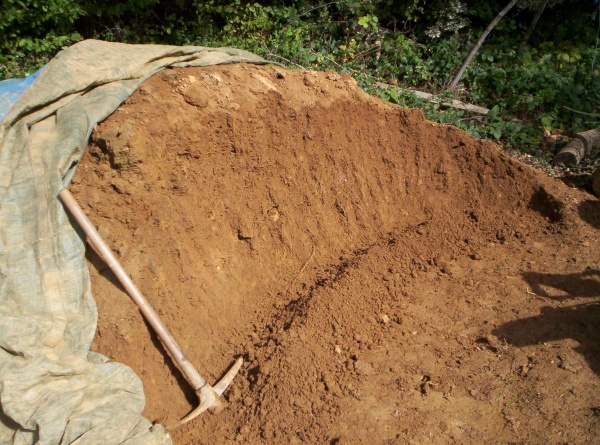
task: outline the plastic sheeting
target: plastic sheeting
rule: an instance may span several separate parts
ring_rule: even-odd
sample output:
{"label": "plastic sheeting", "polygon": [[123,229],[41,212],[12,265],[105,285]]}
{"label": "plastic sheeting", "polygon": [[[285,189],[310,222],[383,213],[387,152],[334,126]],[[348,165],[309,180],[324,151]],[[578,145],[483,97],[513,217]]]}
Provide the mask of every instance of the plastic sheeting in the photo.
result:
{"label": "plastic sheeting", "polygon": [[61,52],[42,70],[31,86],[21,93],[0,124],[0,444],[166,444],[172,442],[160,425],[153,426],[141,416],[145,401],[141,382],[131,369],[90,351],[90,345],[96,329],[97,309],[91,293],[89,275],[85,260],[85,239],[71,224],[57,196],[59,191],[69,184],[94,125],[107,117],[149,77],[165,66],[201,66],[238,62],[266,63],[263,59],[244,51],[226,48],[178,47],[155,45],[129,45],[88,40],[79,43]]}
{"label": "plastic sheeting", "polygon": [[0,121],[4,118],[12,106],[16,103],[18,99],[23,93],[34,81],[36,79],[43,68],[43,67],[36,72],[22,79],[11,79],[0,81]]}

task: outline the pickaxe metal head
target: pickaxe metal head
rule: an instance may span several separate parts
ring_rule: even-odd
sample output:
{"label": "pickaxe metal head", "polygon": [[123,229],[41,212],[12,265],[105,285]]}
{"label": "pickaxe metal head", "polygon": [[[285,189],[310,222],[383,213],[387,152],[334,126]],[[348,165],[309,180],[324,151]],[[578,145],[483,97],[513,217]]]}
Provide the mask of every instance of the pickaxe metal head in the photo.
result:
{"label": "pickaxe metal head", "polygon": [[231,383],[241,367],[243,363],[243,359],[240,357],[224,376],[213,386],[211,386],[207,383],[196,391],[200,402],[199,406],[181,420],[178,426],[185,424],[207,410],[212,413],[215,414],[221,411],[224,406],[220,397]]}

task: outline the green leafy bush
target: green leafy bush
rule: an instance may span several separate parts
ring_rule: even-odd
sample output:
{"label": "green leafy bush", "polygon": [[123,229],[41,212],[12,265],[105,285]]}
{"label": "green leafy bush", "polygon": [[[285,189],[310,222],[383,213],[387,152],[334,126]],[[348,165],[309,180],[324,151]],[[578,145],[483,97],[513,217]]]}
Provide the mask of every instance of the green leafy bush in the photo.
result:
{"label": "green leafy bush", "polygon": [[476,94],[480,103],[489,106],[498,105],[508,112],[524,120],[540,120],[541,124],[550,130],[558,126],[573,131],[581,131],[580,121],[574,120],[574,113],[570,110],[578,110],[584,112],[594,112],[598,105],[588,99],[600,91],[591,74],[591,63],[594,49],[586,46],[572,47],[562,45],[559,49],[548,43],[544,49],[527,49],[521,52],[493,47],[486,48],[479,56],[478,63],[469,70],[464,78],[466,87]]}
{"label": "green leafy bush", "polygon": [[0,22],[0,79],[24,75],[42,66],[48,59],[62,48],[82,39],[81,35],[75,31],[74,22],[85,13],[78,3],[67,0],[4,0],[2,4],[2,18]]}

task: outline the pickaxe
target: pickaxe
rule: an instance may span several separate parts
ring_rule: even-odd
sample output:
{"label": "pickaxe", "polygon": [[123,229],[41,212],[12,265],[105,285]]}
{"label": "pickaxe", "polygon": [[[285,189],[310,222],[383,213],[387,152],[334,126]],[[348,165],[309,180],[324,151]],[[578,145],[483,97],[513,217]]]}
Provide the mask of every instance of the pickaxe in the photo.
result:
{"label": "pickaxe", "polygon": [[60,199],[81,227],[87,236],[89,241],[117,277],[130,296],[138,306],[143,315],[159,337],[171,356],[175,361],[196,393],[200,402],[199,406],[181,420],[179,426],[193,419],[206,410],[217,413],[224,407],[220,397],[230,384],[242,365],[243,359],[239,357],[223,378],[213,386],[209,385],[186,357],[182,350],[152,307],[134,284],[114,255],[76,201],[72,195],[66,188],[59,192]]}

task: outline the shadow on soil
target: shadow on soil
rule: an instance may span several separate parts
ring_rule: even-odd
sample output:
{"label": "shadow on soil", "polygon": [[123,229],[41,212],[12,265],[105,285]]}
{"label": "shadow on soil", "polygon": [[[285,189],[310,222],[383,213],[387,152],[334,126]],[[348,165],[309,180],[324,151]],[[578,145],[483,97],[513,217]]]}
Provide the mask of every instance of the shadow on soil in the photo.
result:
{"label": "shadow on soil", "polygon": [[581,219],[585,221],[593,227],[600,230],[600,200],[585,200],[579,204],[578,208],[578,212]]}
{"label": "shadow on soil", "polygon": [[593,194],[591,174],[587,173],[581,174],[572,174],[568,176],[563,176],[558,179],[571,188],[577,188],[588,193]]}
{"label": "shadow on soil", "polygon": [[534,194],[531,197],[529,204],[529,208],[540,213],[548,218],[550,222],[559,222],[563,216],[564,203],[557,199],[542,186],[538,188]]}
{"label": "shadow on soil", "polygon": [[[519,347],[551,342],[569,338],[577,341],[580,345],[573,349],[582,355],[596,374],[600,376],[600,297],[600,271],[596,269],[588,269],[580,273],[566,274],[547,274],[528,272],[523,274],[524,278],[529,284],[531,290],[537,295],[557,303],[543,307],[539,315],[508,322],[494,329],[493,334],[513,345]],[[563,307],[556,305],[573,298],[589,298],[591,302]]]}
{"label": "shadow on soil", "polygon": [[[95,268],[98,273],[112,284],[118,288],[123,292],[126,293],[126,291],[115,274],[112,271],[107,264],[97,252],[88,244],[86,244],[86,251],[85,256],[87,261]],[[85,237],[84,240],[85,243]]]}

